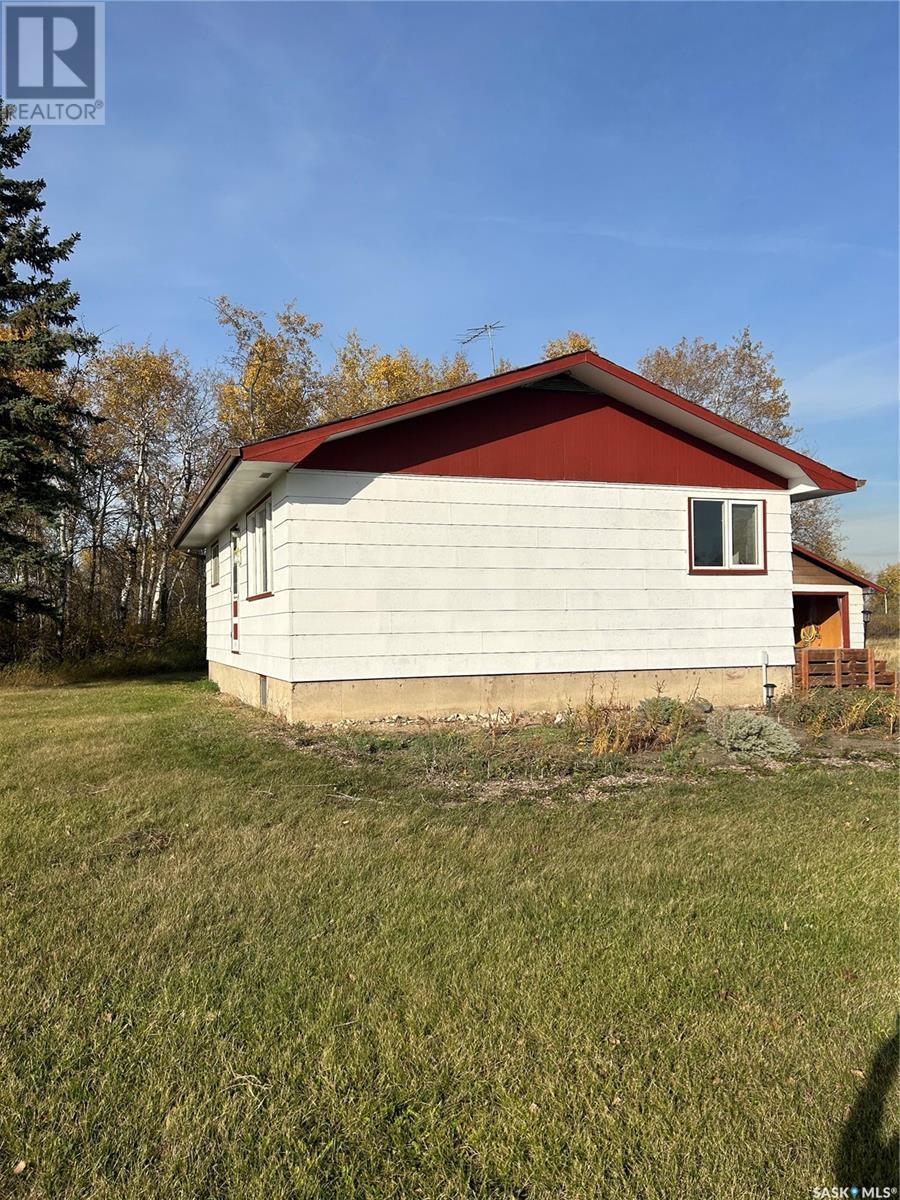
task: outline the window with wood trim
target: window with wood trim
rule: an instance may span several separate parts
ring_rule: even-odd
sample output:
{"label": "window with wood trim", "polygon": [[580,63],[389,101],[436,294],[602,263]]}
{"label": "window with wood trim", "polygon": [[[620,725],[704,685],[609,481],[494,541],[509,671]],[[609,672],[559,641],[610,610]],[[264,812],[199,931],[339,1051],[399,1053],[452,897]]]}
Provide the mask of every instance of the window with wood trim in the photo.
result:
{"label": "window with wood trim", "polygon": [[764,501],[729,499],[694,498],[690,501],[689,510],[690,530],[690,570],[694,573],[762,573],[766,572],[765,517]]}
{"label": "window with wood trim", "polygon": [[248,513],[246,531],[248,551],[248,600],[272,594],[273,588],[272,517],[272,501],[269,495]]}
{"label": "window with wood trim", "polygon": [[209,587],[219,587],[220,579],[219,543],[217,539],[210,546],[208,551],[209,573]]}

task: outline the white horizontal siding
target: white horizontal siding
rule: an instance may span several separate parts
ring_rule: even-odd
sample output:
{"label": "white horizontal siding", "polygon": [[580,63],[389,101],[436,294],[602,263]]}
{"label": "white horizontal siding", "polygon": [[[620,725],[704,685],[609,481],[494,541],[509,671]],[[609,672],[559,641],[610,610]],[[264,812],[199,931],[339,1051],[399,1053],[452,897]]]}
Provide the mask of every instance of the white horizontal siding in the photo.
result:
{"label": "white horizontal siding", "polygon": [[230,545],[227,534],[219,539],[219,585],[212,586],[211,562],[208,556],[209,547],[207,547],[206,574],[206,609],[207,657],[224,661],[224,656],[230,649],[230,581],[231,559]]}
{"label": "white horizontal siding", "polygon": [[[273,551],[272,596],[249,601],[248,562],[245,515],[237,521],[243,550],[239,565],[238,604],[239,653],[233,653],[231,637],[231,524],[220,532],[220,585],[216,588],[209,587],[209,568],[207,564],[207,656],[209,660],[280,679],[291,679],[292,596],[290,587],[295,549],[289,540],[293,528],[292,506],[288,499],[284,479],[280,478],[271,490],[272,498]],[[259,499],[266,494],[265,483],[261,481]]]}
{"label": "white horizontal siding", "polygon": [[[397,474],[374,475],[366,472],[301,470],[293,470],[287,478],[288,496],[295,501],[329,504],[344,511],[351,500],[364,497],[369,503],[396,499],[407,503],[414,498],[451,504],[482,504],[569,506],[582,512],[592,508],[628,507],[678,508],[687,503],[686,496],[728,496],[758,498],[785,495],[776,491],[741,488],[723,490],[715,487],[675,487],[667,485],[474,478]],[[410,484],[418,485],[416,498],[410,493]]]}
{"label": "white horizontal siding", "polygon": [[[773,666],[793,662],[789,498],[781,492],[450,478],[293,470],[285,479],[291,517],[284,525],[292,619],[291,678],[305,680],[742,666],[757,665],[765,649]],[[687,498],[700,495],[758,498],[767,500],[768,575],[692,576],[688,570]]]}
{"label": "white horizontal siding", "polygon": [[[583,628],[570,630],[538,629],[511,631],[494,630],[486,631],[470,630],[440,633],[440,652],[445,656],[479,654],[522,653],[525,643],[525,652],[582,651],[593,653],[630,652],[635,646],[635,634],[632,628]],[[310,657],[320,654],[327,658],[348,657],[352,658],[400,656],[423,657],[434,651],[435,640],[434,632],[393,631],[378,633],[295,634],[293,651],[297,657]],[[714,626],[704,629],[704,642],[707,649],[736,647],[751,648],[759,645],[759,631],[755,628],[725,628]],[[640,649],[678,649],[693,630],[686,626],[645,628],[640,631]]]}
{"label": "white horizontal siding", "polygon": [[863,603],[863,596],[862,589],[855,587],[848,588],[849,608],[850,641],[853,648],[863,648],[865,641],[865,629],[862,617]]}
{"label": "white horizontal siding", "polygon": [[[478,590],[593,589],[634,592],[638,591],[671,590],[673,578],[686,569],[687,545],[681,550],[604,552],[599,550],[586,557],[579,552],[560,551],[525,554],[515,551],[516,565],[500,561],[500,553],[494,561],[483,561],[475,548],[441,548],[441,553],[427,556],[398,546],[390,553],[373,556],[389,560],[379,563],[345,561],[342,565],[304,561],[292,568],[291,585],[294,589],[376,589],[389,582],[393,590],[440,591]],[[723,593],[722,575],[695,576],[693,592],[734,595],[743,579],[737,574],[732,581],[739,586]],[[770,561],[769,576],[761,576],[753,593],[779,590],[783,584],[777,562]],[[331,555],[313,554],[308,557],[357,557],[352,548],[336,547]],[[649,560],[653,569],[645,569]],[[371,557],[360,553],[362,560]]]}
{"label": "white horizontal siding", "polygon": [[[734,623],[752,625],[757,628],[781,629],[790,612],[790,606],[777,606],[760,613],[758,609],[734,610],[730,613],[715,609],[671,610],[658,611],[627,608],[617,610],[511,609],[456,610],[453,623],[458,631],[499,632],[511,633],[547,630],[579,631],[584,630],[643,630],[661,628],[684,630],[694,628],[698,621],[713,627],[725,627]],[[297,636],[318,637],[340,634],[443,633],[447,627],[446,609],[379,611],[327,610],[307,611],[296,627]]]}

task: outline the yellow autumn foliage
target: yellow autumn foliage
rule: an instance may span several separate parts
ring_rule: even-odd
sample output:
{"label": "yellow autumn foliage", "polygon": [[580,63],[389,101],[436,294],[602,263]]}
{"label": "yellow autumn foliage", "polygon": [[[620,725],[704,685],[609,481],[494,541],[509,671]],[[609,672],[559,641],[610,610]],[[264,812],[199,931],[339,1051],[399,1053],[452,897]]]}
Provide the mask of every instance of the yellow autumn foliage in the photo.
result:
{"label": "yellow autumn foliage", "polygon": [[587,334],[570,329],[564,337],[549,340],[543,347],[543,356],[545,360],[580,351],[589,350],[596,352],[597,348],[595,341]]}
{"label": "yellow autumn foliage", "polygon": [[330,420],[342,418],[460,385],[476,378],[473,368],[462,351],[435,361],[415,355],[408,347],[402,346],[394,353],[383,353],[377,345],[365,345],[356,330],[351,330],[337,350],[334,366],[324,380],[321,419]]}
{"label": "yellow autumn foliage", "polygon": [[238,443],[274,436],[304,427],[314,422],[317,416],[322,383],[314,346],[322,327],[289,303],[275,316],[275,330],[267,328],[263,314],[234,304],[223,295],[216,300],[218,323],[228,330],[232,340],[232,351],[228,361],[233,371],[218,387],[217,417],[230,441]]}

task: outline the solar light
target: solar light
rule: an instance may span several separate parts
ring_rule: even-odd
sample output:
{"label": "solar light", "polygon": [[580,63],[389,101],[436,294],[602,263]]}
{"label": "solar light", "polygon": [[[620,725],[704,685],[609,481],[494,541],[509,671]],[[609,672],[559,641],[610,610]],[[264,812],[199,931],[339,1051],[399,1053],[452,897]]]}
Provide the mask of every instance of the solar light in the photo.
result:
{"label": "solar light", "polygon": [[771,708],[773,702],[775,689],[776,691],[776,683],[767,682],[764,684],[765,696],[765,704],[767,708]]}

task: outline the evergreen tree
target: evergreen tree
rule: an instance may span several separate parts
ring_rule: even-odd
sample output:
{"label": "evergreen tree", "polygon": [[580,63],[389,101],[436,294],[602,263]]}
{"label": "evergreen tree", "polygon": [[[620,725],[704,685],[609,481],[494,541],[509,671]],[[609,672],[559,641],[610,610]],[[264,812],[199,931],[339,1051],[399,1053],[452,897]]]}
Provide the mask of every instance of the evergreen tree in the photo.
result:
{"label": "evergreen tree", "polygon": [[64,510],[74,504],[76,474],[84,453],[84,440],[91,418],[79,404],[67,368],[94,349],[97,340],[77,326],[76,311],[79,299],[67,279],[54,279],[54,269],[68,260],[78,239],[77,233],[54,244],[42,219],[44,180],[20,180],[11,176],[29,146],[31,129],[13,127],[0,101],[0,620],[11,621],[27,612],[57,615],[58,604],[48,582],[58,577],[61,563],[55,526]]}

